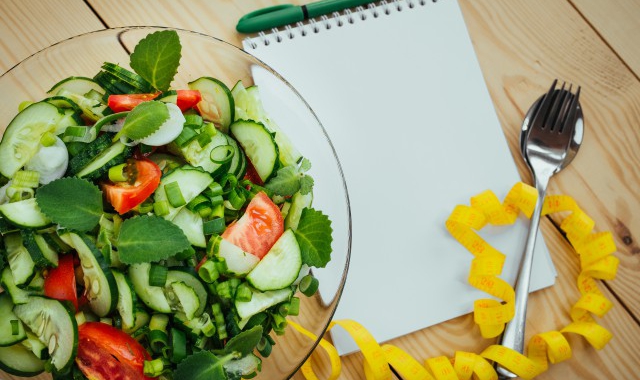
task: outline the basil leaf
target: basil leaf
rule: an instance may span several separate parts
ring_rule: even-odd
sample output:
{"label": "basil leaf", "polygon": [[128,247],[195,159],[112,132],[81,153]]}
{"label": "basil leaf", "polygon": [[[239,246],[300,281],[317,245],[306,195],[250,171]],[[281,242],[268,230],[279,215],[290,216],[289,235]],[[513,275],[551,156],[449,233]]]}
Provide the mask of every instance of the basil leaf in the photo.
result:
{"label": "basil leaf", "polygon": [[157,216],[145,216],[132,217],[124,221],[119,234],[116,245],[118,249],[121,261],[126,264],[131,264],[145,262],[156,262],[170,257],[187,249],[191,246],[187,238],[179,227],[171,222]]}
{"label": "basil leaf", "polygon": [[38,189],[35,196],[38,206],[45,215],[54,222],[62,227],[82,232],[88,231],[94,228],[98,223],[103,212],[102,207],[102,194],[98,187],[88,181],[74,177],[67,177],[55,180],[43,186]]}
{"label": "basil leaf", "polygon": [[302,262],[310,266],[321,267],[325,267],[330,260],[331,253],[332,231],[331,222],[329,218],[320,211],[310,208],[304,208],[302,212],[298,228],[294,232],[299,245],[301,249]]}
{"label": "basil leaf", "polygon": [[165,103],[158,101],[148,101],[139,104],[131,111],[127,114],[122,128],[114,138],[115,142],[122,134],[132,140],[140,140],[150,135],[159,129],[169,118],[169,111]]}
{"label": "basil leaf", "polygon": [[139,41],[130,57],[130,66],[136,73],[146,80],[158,91],[164,91],[168,90],[173,79],[177,72],[181,56],[181,46],[179,37],[176,31],[166,30],[152,33]]}

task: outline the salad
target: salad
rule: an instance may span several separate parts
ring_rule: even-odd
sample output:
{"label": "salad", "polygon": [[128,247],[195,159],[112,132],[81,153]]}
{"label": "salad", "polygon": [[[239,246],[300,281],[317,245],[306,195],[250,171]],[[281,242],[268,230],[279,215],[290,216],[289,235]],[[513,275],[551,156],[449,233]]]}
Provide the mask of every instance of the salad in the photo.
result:
{"label": "salad", "polygon": [[181,47],[177,32],[166,30],[146,35],[130,55],[129,69],[106,61],[93,77],[67,77],[54,85],[43,100],[23,102],[0,140],[0,316],[0,369],[19,376],[34,376],[45,371],[60,379],[237,379],[255,377],[275,343],[273,335],[285,334],[287,316],[299,314],[300,297],[314,295],[319,285],[309,268],[326,266],[331,256],[331,220],[312,206],[313,178],[309,176],[310,162],[301,155],[263,109],[257,85],[247,87],[239,80],[231,89],[214,77],[196,78],[186,88],[174,89],[170,86],[179,67]]}

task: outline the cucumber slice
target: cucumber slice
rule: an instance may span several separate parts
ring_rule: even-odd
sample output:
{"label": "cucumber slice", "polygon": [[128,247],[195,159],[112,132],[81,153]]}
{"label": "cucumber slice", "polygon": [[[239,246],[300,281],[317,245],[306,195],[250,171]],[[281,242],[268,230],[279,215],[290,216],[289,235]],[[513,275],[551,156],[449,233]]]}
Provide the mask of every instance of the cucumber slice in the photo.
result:
{"label": "cucumber slice", "polygon": [[53,223],[40,211],[35,198],[30,198],[25,200],[0,205],[0,211],[9,222],[20,227],[35,228],[45,227]]}
{"label": "cucumber slice", "polygon": [[241,120],[233,123],[230,128],[232,134],[243,149],[247,157],[255,168],[262,181],[265,182],[276,172],[279,164],[279,152],[278,147],[274,138],[264,124],[251,121]]}
{"label": "cucumber slice", "polygon": [[0,347],[0,369],[12,375],[27,377],[32,377],[44,372],[45,365],[45,361],[38,358],[29,350],[21,344],[17,344],[9,347]]}
{"label": "cucumber slice", "polygon": [[135,292],[138,297],[142,300],[145,305],[154,310],[163,313],[171,313],[172,311],[171,307],[162,287],[152,286],[149,285],[149,271],[151,266],[150,263],[137,263],[139,264],[134,264],[129,267],[129,276]]}
{"label": "cucumber slice", "polygon": [[177,91],[173,90],[169,90],[161,94],[156,100],[161,101],[167,103],[172,103],[177,104]]}
{"label": "cucumber slice", "polygon": [[174,282],[170,284],[170,290],[169,294],[174,294],[181,307],[182,312],[183,312],[188,320],[193,319],[196,315],[196,313],[200,307],[200,301],[198,298],[194,289],[183,282]]}
{"label": "cucumber slice", "polygon": [[286,229],[290,228],[296,230],[298,226],[303,209],[311,207],[313,196],[312,192],[303,195],[298,191],[292,196],[291,205],[286,216],[284,220],[284,228]]}
{"label": "cucumber slice", "polygon": [[154,194],[154,202],[167,201],[169,212],[163,217],[168,220],[172,220],[184,206],[178,207],[174,207],[168,204],[168,199],[164,187],[165,185],[173,182],[177,182],[184,199],[187,204],[208,187],[214,181],[210,174],[200,169],[185,165],[185,166],[175,169],[164,176]]}
{"label": "cucumber slice", "polygon": [[249,354],[239,359],[235,359],[227,362],[223,365],[224,370],[225,370],[230,378],[251,378],[251,375],[259,371],[261,367],[262,361],[259,357],[252,353]]}
{"label": "cucumber slice", "polygon": [[12,273],[15,285],[19,287],[23,287],[28,284],[35,275],[36,271],[35,267],[35,263],[32,258],[27,249],[24,247],[21,234],[17,233],[15,233],[4,236],[4,240],[7,260]]}
{"label": "cucumber slice", "polygon": [[77,325],[74,313],[66,307],[59,301],[38,296],[31,296],[27,304],[14,306],[14,312],[31,331],[35,333],[40,340],[47,345],[51,359],[51,364],[60,372],[66,371],[74,362],[77,349],[78,340]]}
{"label": "cucumber slice", "polygon": [[241,248],[230,242],[222,238],[220,238],[215,240],[211,239],[213,245],[212,250],[213,254],[224,259],[227,267],[227,274],[239,277],[243,277],[253,269],[257,265],[260,260],[257,256],[247,252],[244,252]]}
{"label": "cucumber slice", "polygon": [[262,291],[282,289],[289,286],[295,281],[299,274],[302,263],[301,250],[292,229],[287,229],[268,252],[250,273],[246,277],[247,281],[257,289]]}
{"label": "cucumber slice", "polygon": [[38,359],[45,360],[50,358],[47,346],[42,342],[39,339],[36,335],[29,331],[27,331],[26,334],[27,338],[21,342],[21,345],[31,351]]}
{"label": "cucumber slice", "polygon": [[241,320],[244,320],[273,306],[282,302],[289,300],[293,292],[291,288],[285,288],[283,289],[261,292],[252,288],[252,296],[251,300],[247,302],[235,301],[236,310]]}
{"label": "cucumber slice", "polygon": [[226,133],[230,125],[234,120],[235,109],[234,98],[229,89],[224,83],[217,79],[209,77],[201,77],[192,82],[188,83],[188,88],[200,91],[202,98],[197,107],[202,117],[207,120],[219,125],[221,130]]}
{"label": "cucumber slice", "polygon": [[[11,299],[10,295],[6,293],[2,293],[0,296],[0,314],[2,317],[0,320],[0,347],[7,347],[27,339],[27,336],[23,325],[13,311],[14,304]],[[12,321],[17,321],[17,327],[16,334],[14,334]]]}
{"label": "cucumber slice", "polygon": [[32,104],[16,115],[14,119],[10,122],[5,131],[0,142],[0,173],[9,179],[34,156],[38,150],[40,145],[40,140],[46,132],[55,132],[57,124],[63,116],[57,107],[47,102],[40,102]]}
{"label": "cucumber slice", "polygon": [[118,290],[116,280],[101,252],[87,236],[81,236],[74,233],[67,233],[61,237],[77,251],[84,275],[84,282],[91,310],[99,317],[105,317],[116,308],[118,299]]}
{"label": "cucumber slice", "polygon": [[35,233],[31,230],[21,230],[22,240],[23,244],[27,249],[36,265],[43,267],[58,267],[58,253],[50,246],[42,235]]}
{"label": "cucumber slice", "polygon": [[90,78],[78,76],[73,76],[62,80],[54,85],[47,93],[47,94],[55,96],[56,95],[60,95],[60,91],[67,91],[71,93],[83,96],[93,90],[104,95],[105,91],[97,82]]}
{"label": "cucumber slice", "polygon": [[[171,287],[175,283],[181,282],[193,289],[194,293],[197,298],[198,307],[194,313],[195,318],[196,317],[200,316],[206,309],[208,293],[205,287],[194,272],[192,272],[190,268],[174,267],[168,271],[165,288]],[[182,304],[183,300],[180,299],[183,308],[186,306]],[[190,303],[195,303],[195,301],[190,301]]]}
{"label": "cucumber slice", "polygon": [[16,286],[10,267],[5,267],[2,272],[0,279],[0,283],[5,291],[8,292],[12,300],[15,305],[28,303],[30,292],[20,288]]}
{"label": "cucumber slice", "polygon": [[81,178],[86,178],[91,180],[99,178],[108,172],[110,167],[121,164],[125,162],[127,158],[131,156],[133,149],[127,146],[121,142],[117,141],[99,154],[81,170],[76,175]]}
{"label": "cucumber slice", "polygon": [[51,104],[61,109],[71,109],[76,112],[81,112],[81,108],[71,99],[67,97],[61,96],[55,95],[57,96],[52,96],[44,99],[43,101]]}
{"label": "cucumber slice", "polygon": [[191,245],[202,248],[206,247],[206,240],[203,229],[203,220],[200,215],[191,211],[185,207],[181,209],[173,219],[172,222],[181,228]]}
{"label": "cucumber slice", "polygon": [[118,311],[122,319],[122,324],[123,330],[131,330],[136,322],[135,317],[135,306],[136,298],[131,281],[128,277],[117,269],[113,269],[112,272],[116,282],[118,291],[118,299],[116,308]]}
{"label": "cucumber slice", "polygon": [[[212,158],[220,161],[224,160],[227,154],[227,150],[217,147],[228,145],[227,139],[224,133],[218,131],[212,138],[210,142],[202,148],[196,138],[184,146],[177,149],[177,154],[183,157],[188,163],[194,167],[200,167],[213,176],[215,176],[221,173],[226,173],[229,167],[229,162],[225,163],[213,162]],[[174,145],[171,150],[176,150]]]}

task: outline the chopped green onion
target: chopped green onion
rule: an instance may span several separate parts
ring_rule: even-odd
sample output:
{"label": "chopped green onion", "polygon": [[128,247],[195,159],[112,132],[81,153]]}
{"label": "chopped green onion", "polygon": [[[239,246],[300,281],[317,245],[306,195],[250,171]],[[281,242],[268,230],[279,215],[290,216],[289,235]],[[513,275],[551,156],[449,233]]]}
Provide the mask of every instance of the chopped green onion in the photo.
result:
{"label": "chopped green onion", "polygon": [[146,214],[150,212],[154,211],[154,207],[153,202],[149,199],[144,200],[142,203],[135,207],[135,210],[140,214]]}
{"label": "chopped green onion", "polygon": [[288,315],[296,316],[299,315],[300,303],[300,299],[297,297],[292,297],[292,298],[288,303]]}
{"label": "chopped green onion", "polygon": [[202,204],[197,207],[195,211],[200,217],[204,218],[208,218],[211,214],[213,210],[210,204]]}
{"label": "chopped green onion", "polygon": [[224,218],[225,214],[225,208],[223,203],[221,203],[219,204],[211,207],[213,207],[212,214],[211,212],[210,217],[215,217]]}
{"label": "chopped green onion", "polygon": [[118,164],[120,165],[113,166],[109,168],[108,175],[110,181],[115,182],[124,182],[128,181],[128,177],[125,172],[125,170],[126,164]]}
{"label": "chopped green onion", "polygon": [[203,334],[207,337],[212,337],[216,332],[216,327],[207,313],[203,313],[203,314],[200,318],[199,323],[200,321],[200,329]]}
{"label": "chopped green onion", "polygon": [[174,181],[165,185],[164,188],[168,200],[171,206],[175,208],[180,207],[186,204],[185,200],[180,189],[178,182]]}
{"label": "chopped green onion", "polygon": [[[230,145],[219,145],[212,149],[210,153],[210,160],[217,164],[225,164],[229,162],[233,157],[235,153],[234,148]],[[223,158],[216,158],[220,156]]]}
{"label": "chopped green onion", "polygon": [[171,332],[172,354],[171,361],[175,363],[181,362],[187,355],[187,347],[186,334],[182,331],[175,328],[171,328]]}
{"label": "chopped green onion", "polygon": [[55,135],[53,133],[46,131],[43,135],[40,140],[40,144],[44,146],[44,147],[48,147],[52,146],[56,143],[57,139]]}
{"label": "chopped green onion", "polygon": [[162,200],[157,202],[153,203],[153,209],[155,214],[159,216],[164,216],[169,214],[169,202],[166,200]]}
{"label": "chopped green onion", "polygon": [[217,329],[218,338],[221,340],[226,339],[228,335],[227,335],[225,319],[221,309],[221,305],[218,303],[212,304],[212,311],[214,319],[215,324]]}
{"label": "chopped green onion", "polygon": [[201,133],[205,133],[212,137],[216,135],[218,132],[218,131],[214,124],[210,122],[207,123],[203,125]]}
{"label": "chopped green onion", "polygon": [[29,199],[34,197],[34,189],[30,187],[19,187],[12,185],[7,188],[6,193],[7,196],[10,200],[10,202],[14,202],[22,200]]}
{"label": "chopped green onion", "polygon": [[87,142],[91,141],[88,138],[90,134],[88,132],[90,128],[83,126],[68,126],[65,130],[61,139],[65,142]]}
{"label": "chopped green onion", "polygon": [[221,196],[223,194],[223,190],[222,186],[218,183],[216,182],[212,182],[205,191],[204,194],[209,197]]}
{"label": "chopped green onion", "polygon": [[203,231],[205,235],[220,234],[226,229],[225,219],[220,217],[215,217],[214,219],[208,220],[203,223]]}
{"label": "chopped green onion", "polygon": [[220,298],[228,300],[232,299],[232,289],[229,281],[222,281],[224,282],[219,282],[216,286],[216,292]]}
{"label": "chopped green onion", "polygon": [[180,134],[174,141],[178,146],[182,147],[188,144],[189,143],[198,136],[198,134],[194,129],[189,127],[185,127]]}
{"label": "chopped green onion", "polygon": [[165,370],[165,366],[169,366],[171,363],[164,358],[158,358],[150,361],[145,360],[143,366],[144,375],[152,378],[159,377]]}
{"label": "chopped green onion", "polygon": [[210,198],[209,199],[212,207],[214,207],[216,206],[224,203],[224,199],[222,195],[217,195]]}
{"label": "chopped green onion", "polygon": [[227,200],[233,210],[240,210],[243,206],[247,200],[244,194],[238,192],[236,188],[233,188],[229,193],[228,198]]}
{"label": "chopped green onion", "polygon": [[20,170],[14,174],[11,187],[18,187],[35,188],[39,186],[40,173],[36,171],[24,170]]}
{"label": "chopped green onion", "polygon": [[220,274],[217,270],[216,265],[214,261],[208,259],[208,260],[203,263],[198,270],[198,273],[201,279],[207,283],[212,283],[219,278]]}
{"label": "chopped green onion", "polygon": [[185,121],[184,126],[193,128],[197,129],[202,127],[203,125],[203,118],[198,114],[185,114],[184,117],[185,117]]}
{"label": "chopped green onion", "polygon": [[29,100],[25,100],[20,103],[18,107],[18,111],[21,112],[29,106],[33,104],[34,104],[34,102]]}
{"label": "chopped green onion", "polygon": [[197,137],[196,140],[201,148],[203,148],[212,141],[212,137],[205,133],[200,133]]}
{"label": "chopped green onion", "polygon": [[209,202],[208,198],[205,196],[201,194],[199,194],[190,202],[185,206],[191,211],[196,211],[198,205],[205,203],[205,204]]}
{"label": "chopped green onion", "polygon": [[277,335],[282,335],[284,334],[287,323],[286,318],[281,315],[276,313],[271,316],[273,317],[272,324],[273,330],[275,331]]}
{"label": "chopped green onion", "polygon": [[20,330],[20,324],[19,320],[15,319],[11,319],[13,320],[10,320],[12,335],[18,335]]}
{"label": "chopped green onion", "polygon": [[251,301],[252,297],[252,292],[247,282],[243,282],[237,287],[236,292],[235,299],[236,301],[247,302]]}
{"label": "chopped green onion", "polygon": [[164,286],[166,282],[168,272],[168,268],[164,266],[157,264],[151,264],[149,271],[149,286]]}
{"label": "chopped green onion", "polygon": [[310,274],[308,274],[302,278],[299,284],[299,288],[301,292],[305,295],[309,297],[315,294],[318,288],[319,284],[318,279],[314,277]]}
{"label": "chopped green onion", "polygon": [[256,347],[257,351],[259,352],[261,356],[266,358],[267,357],[271,354],[272,350],[272,345],[270,341],[266,336],[262,336],[262,337],[257,346]]}

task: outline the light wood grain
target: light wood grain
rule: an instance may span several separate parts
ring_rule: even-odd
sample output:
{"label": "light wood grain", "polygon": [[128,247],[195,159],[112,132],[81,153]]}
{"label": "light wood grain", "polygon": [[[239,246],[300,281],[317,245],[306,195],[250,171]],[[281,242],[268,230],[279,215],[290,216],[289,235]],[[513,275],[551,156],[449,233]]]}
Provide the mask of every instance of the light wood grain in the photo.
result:
{"label": "light wood grain", "polygon": [[[530,104],[547,89],[553,77],[583,85],[582,101],[586,123],[585,143],[573,164],[552,181],[550,193],[569,193],[596,222],[596,231],[611,230],[615,235],[621,261],[618,277],[600,287],[614,303],[614,308],[601,323],[613,332],[614,338],[604,350],[595,351],[581,337],[569,336],[575,354],[569,361],[552,366],[540,379],[577,378],[581,379],[626,378],[638,377],[635,368],[640,361],[640,295],[637,288],[640,283],[640,191],[640,82],[640,51],[637,40],[640,30],[640,3],[633,0],[573,0],[561,1],[495,0],[491,2],[461,0],[460,4],[489,90],[512,153],[524,180],[529,182],[530,176],[519,155],[518,139],[521,120]],[[285,2],[273,0],[238,2],[223,0],[192,1],[106,0],[61,0],[56,2],[7,0],[0,2],[0,70],[4,71],[30,54],[58,40],[80,33],[101,28],[128,25],[160,25],[194,30],[212,35],[239,46],[245,36],[235,32],[235,24],[240,16],[255,9]],[[559,274],[556,286],[532,294],[530,310],[534,310],[528,324],[528,334],[560,328],[568,323],[569,306],[580,296],[574,284],[579,262],[558,229],[559,217],[553,216],[542,221],[542,229]],[[481,338],[470,316],[464,316],[392,341],[420,360],[441,355],[452,357],[456,350],[479,352],[492,342]],[[342,379],[364,379],[360,353],[343,357]],[[320,367],[319,373],[327,375],[326,358],[320,353],[313,359]],[[69,13],[74,15],[73,23],[68,21]]]}

